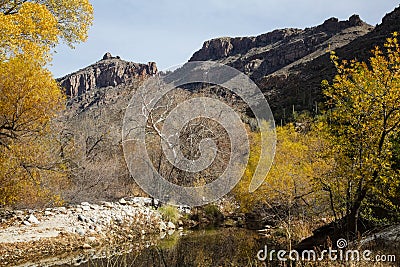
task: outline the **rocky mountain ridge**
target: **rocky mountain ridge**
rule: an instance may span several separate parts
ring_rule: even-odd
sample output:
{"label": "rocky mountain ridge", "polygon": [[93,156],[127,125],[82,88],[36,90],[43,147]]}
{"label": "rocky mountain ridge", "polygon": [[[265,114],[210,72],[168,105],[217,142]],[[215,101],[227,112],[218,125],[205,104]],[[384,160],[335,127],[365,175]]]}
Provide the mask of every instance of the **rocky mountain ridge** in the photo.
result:
{"label": "rocky mountain ridge", "polygon": [[123,84],[128,84],[138,79],[142,79],[155,74],[158,72],[157,67],[155,62],[149,62],[145,64],[130,62],[120,59],[120,57],[113,57],[110,53],[106,53],[101,60],[83,69],[58,79],[59,84],[65,89],[66,94],[69,98],[73,98],[81,96],[93,89],[98,88],[102,88],[111,86],[114,87]]}
{"label": "rocky mountain ridge", "polygon": [[303,29],[296,29],[292,28],[275,30],[271,32],[252,37],[241,37],[231,38],[229,37],[217,38],[204,42],[203,47],[192,55],[189,61],[198,61],[211,60],[232,66],[248,75],[255,80],[279,70],[297,61],[317,52],[323,53],[328,49],[333,49],[340,47],[361,36],[369,32],[373,27],[362,21],[358,15],[354,15],[345,21],[340,21],[336,18],[327,19],[323,24],[315,27]]}

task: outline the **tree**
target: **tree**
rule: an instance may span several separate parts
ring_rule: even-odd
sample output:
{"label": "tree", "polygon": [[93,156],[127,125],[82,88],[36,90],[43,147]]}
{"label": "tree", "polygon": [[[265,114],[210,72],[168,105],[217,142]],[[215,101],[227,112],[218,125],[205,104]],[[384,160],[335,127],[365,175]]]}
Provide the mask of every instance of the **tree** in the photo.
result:
{"label": "tree", "polygon": [[276,128],[277,136],[277,143],[275,156],[273,164],[262,185],[253,193],[248,193],[248,187],[252,178],[255,169],[258,163],[260,150],[259,143],[260,133],[251,133],[251,148],[249,161],[244,176],[235,189],[234,193],[242,209],[249,211],[254,207],[260,204],[266,204],[270,206],[282,206],[289,207],[295,204],[314,207],[316,203],[315,201],[319,192],[319,187],[315,185],[315,180],[322,175],[330,170],[331,160],[325,157],[325,141],[318,132],[318,124],[314,125],[315,129],[310,129],[303,132],[301,127],[305,125],[300,123],[297,129],[291,124]]}
{"label": "tree", "polygon": [[[32,21],[36,24],[35,28],[39,29],[47,27],[51,28],[55,26],[58,32],[57,37],[62,39],[71,46],[77,42],[86,41],[89,27],[92,23],[93,19],[93,8],[88,0],[6,0],[0,2],[0,12],[4,16],[14,17],[7,20],[16,22],[15,17],[18,17],[23,20],[24,24],[18,25],[22,29],[29,30],[28,35],[20,36],[16,39],[22,38],[29,39],[35,36],[32,33],[27,27],[30,23],[26,23]],[[48,24],[51,20],[56,21],[56,26],[52,23]],[[34,14],[34,17],[28,17],[28,13]],[[10,39],[18,37],[16,36],[10,36]],[[44,40],[52,41],[45,38],[42,39]]]}
{"label": "tree", "polygon": [[332,153],[336,158],[336,168],[334,174],[339,182],[336,186],[343,189],[341,193],[345,195],[345,201],[342,206],[348,219],[350,232],[357,233],[357,224],[361,208],[365,203],[366,198],[373,195],[386,203],[386,207],[394,206],[389,195],[396,193],[386,189],[393,187],[398,188],[399,180],[399,173],[392,168],[393,142],[400,130],[400,51],[397,39],[397,33],[393,33],[393,38],[387,38],[384,52],[377,46],[373,51],[368,65],[366,62],[349,61],[338,62],[338,57],[333,53],[331,57],[337,69],[337,74],[331,84],[324,80],[324,94],[329,98],[328,103],[330,110],[327,115],[328,130],[331,134]]}
{"label": "tree", "polygon": [[53,193],[50,188],[54,185],[60,185],[60,181],[66,177],[65,168],[60,155],[57,133],[53,126],[52,121],[64,107],[65,97],[58,85],[46,67],[51,58],[51,50],[61,39],[71,46],[75,43],[86,40],[87,30],[91,23],[93,10],[88,0],[45,0],[41,1],[15,0],[11,1],[0,1],[0,205],[11,204],[26,199],[28,203],[42,200]]}

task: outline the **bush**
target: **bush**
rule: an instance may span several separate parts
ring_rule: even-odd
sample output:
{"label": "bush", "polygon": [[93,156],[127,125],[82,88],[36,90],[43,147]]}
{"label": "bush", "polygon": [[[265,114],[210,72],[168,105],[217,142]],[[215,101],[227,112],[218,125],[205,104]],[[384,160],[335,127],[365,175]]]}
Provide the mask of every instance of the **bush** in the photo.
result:
{"label": "bush", "polygon": [[177,223],[177,222],[181,216],[178,209],[174,206],[167,205],[159,208],[158,210],[162,216],[163,220],[172,222],[173,223]]}

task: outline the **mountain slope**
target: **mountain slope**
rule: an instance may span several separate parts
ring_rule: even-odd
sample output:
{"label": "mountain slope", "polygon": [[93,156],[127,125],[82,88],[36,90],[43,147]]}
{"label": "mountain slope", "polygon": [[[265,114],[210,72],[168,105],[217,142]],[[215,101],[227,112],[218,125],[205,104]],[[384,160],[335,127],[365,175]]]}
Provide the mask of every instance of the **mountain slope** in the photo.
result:
{"label": "mountain slope", "polygon": [[307,110],[313,112],[323,100],[322,94],[321,81],[325,79],[330,80],[334,77],[335,69],[329,57],[329,51],[335,50],[340,58],[349,59],[356,58],[360,60],[367,60],[370,55],[369,51],[376,45],[382,45],[386,38],[390,36],[392,32],[400,30],[400,7],[384,17],[381,24],[374,28],[364,22],[356,15],[351,16],[348,21],[339,21],[334,18],[329,19],[319,26],[303,29],[289,29],[277,30],[254,37],[220,38],[213,39],[205,42],[200,50],[194,53],[189,61],[210,60],[230,65],[247,74],[256,82],[267,97],[275,118],[279,122],[283,122],[290,118],[292,110],[299,111]]}

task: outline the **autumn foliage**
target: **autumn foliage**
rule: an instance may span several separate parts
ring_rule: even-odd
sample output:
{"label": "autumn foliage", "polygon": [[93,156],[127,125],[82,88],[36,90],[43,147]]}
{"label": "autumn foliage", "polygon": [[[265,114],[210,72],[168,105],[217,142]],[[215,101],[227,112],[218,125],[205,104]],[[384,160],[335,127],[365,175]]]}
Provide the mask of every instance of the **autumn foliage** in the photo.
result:
{"label": "autumn foliage", "polygon": [[59,145],[57,139],[57,131],[53,128],[52,120],[64,108],[65,98],[60,88],[46,67],[51,59],[51,49],[61,40],[70,45],[86,40],[88,27],[91,25],[93,9],[88,0],[45,0],[43,1],[1,1],[0,6],[0,206],[18,203],[25,205],[44,204],[58,200],[54,190],[66,182],[65,166],[60,156]]}

